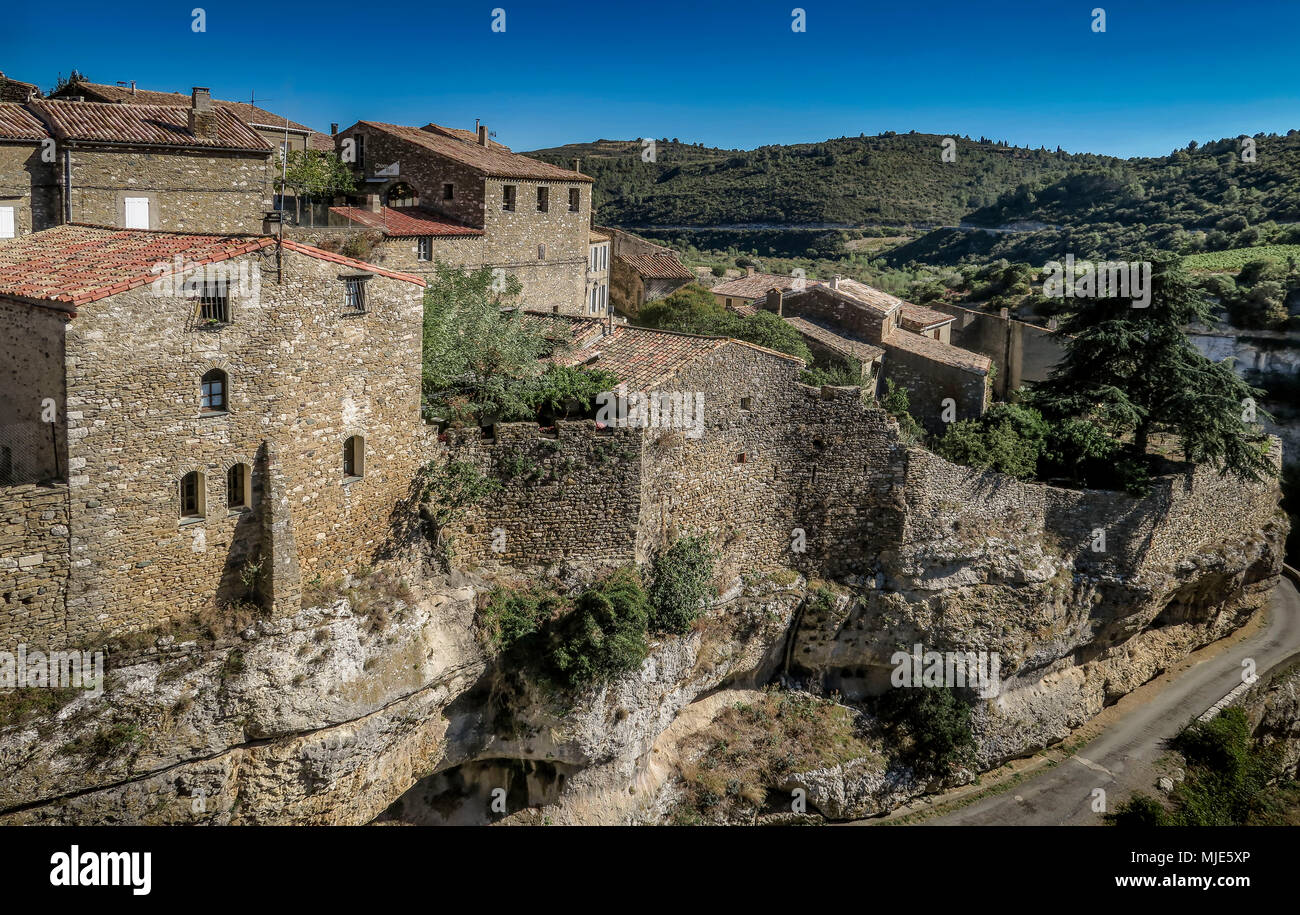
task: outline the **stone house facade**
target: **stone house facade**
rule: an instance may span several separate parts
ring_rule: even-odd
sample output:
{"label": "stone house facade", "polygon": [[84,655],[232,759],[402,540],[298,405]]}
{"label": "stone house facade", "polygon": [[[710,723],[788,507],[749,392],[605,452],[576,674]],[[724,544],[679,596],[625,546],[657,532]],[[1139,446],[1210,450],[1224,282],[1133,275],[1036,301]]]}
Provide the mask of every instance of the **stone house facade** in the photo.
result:
{"label": "stone house facade", "polygon": [[610,272],[610,237],[594,230],[590,233],[588,258],[586,272],[586,294],[584,300],[587,314],[593,316],[607,314],[612,307],[609,298]]}
{"label": "stone house facade", "polygon": [[521,304],[582,315],[587,309],[592,179],[582,174],[518,155],[489,138],[487,128],[481,125],[476,133],[432,124],[417,128],[362,120],[336,135],[336,144],[344,161],[353,162],[361,189],[354,211],[382,212],[385,208],[406,211],[419,218],[451,224],[478,231],[475,240],[467,242],[465,233],[406,236],[385,233],[382,256],[404,258],[414,238],[424,237],[431,256],[421,273],[428,275],[437,260],[468,268],[490,267],[516,277],[522,285]]}
{"label": "stone house facade", "polygon": [[[49,645],[138,630],[227,601],[258,600],[280,612],[293,609],[303,584],[376,559],[408,497],[419,462],[421,280],[270,236],[192,235],[68,225],[11,242],[0,249],[0,339],[28,348],[24,371],[2,379],[28,427],[52,418],[60,442],[63,482],[0,487],[0,503],[26,524],[29,544],[48,541],[44,549],[27,548],[29,567],[0,571],[6,622]],[[31,576],[62,564],[69,569],[62,589],[34,593],[13,575]],[[54,416],[38,415],[48,400]]]}
{"label": "stone house facade", "polygon": [[44,122],[20,102],[0,101],[0,239],[25,235],[57,224],[60,220],[59,170],[50,133]]}
{"label": "stone house facade", "polygon": [[610,238],[611,251],[610,286],[610,301],[616,310],[627,315],[636,315],[643,305],[665,297],[675,290],[695,279],[694,274],[680,262],[675,252],[668,248],[654,244],[625,231],[610,227],[594,226],[594,230]]}

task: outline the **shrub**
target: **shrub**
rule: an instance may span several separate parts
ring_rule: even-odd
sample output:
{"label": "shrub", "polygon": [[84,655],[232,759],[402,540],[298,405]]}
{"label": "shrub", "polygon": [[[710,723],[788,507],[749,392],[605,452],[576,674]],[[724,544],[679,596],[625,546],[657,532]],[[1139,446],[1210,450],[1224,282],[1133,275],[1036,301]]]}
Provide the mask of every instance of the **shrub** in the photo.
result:
{"label": "shrub", "polygon": [[948,774],[952,768],[966,762],[972,757],[975,745],[970,725],[970,705],[953,689],[938,686],[894,688],[881,697],[876,708],[882,722],[891,733],[891,743],[899,748],[900,762],[912,766],[921,777],[940,777]]}
{"label": "shrub", "polygon": [[1049,427],[1037,410],[1014,404],[998,403],[979,418],[953,423],[933,446],[936,453],[951,461],[975,468],[995,470],[1022,479],[1031,479],[1036,475],[1039,459],[1045,450]]}
{"label": "shrub", "polygon": [[880,402],[883,409],[898,422],[904,442],[916,442],[923,441],[925,436],[924,430],[909,412],[910,404],[908,393],[906,389],[896,386],[892,379],[886,379],[886,391]]}
{"label": "shrub", "polygon": [[545,634],[545,657],[551,675],[564,685],[575,686],[607,679],[640,666],[648,653],[647,628],[649,617],[649,605],[634,570],[629,569],[618,572],[580,595],[572,611],[555,621]]}
{"label": "shrub", "polygon": [[430,464],[426,468],[421,501],[430,503],[433,520],[439,526],[445,526],[458,518],[466,507],[479,503],[483,499],[499,490],[500,484],[480,473],[473,463],[460,460],[449,460],[441,465]]}
{"label": "shrub", "polygon": [[683,537],[655,556],[652,567],[648,592],[651,609],[650,624],[654,630],[678,633],[685,633],[702,611],[711,586],[716,558],[704,537]]}

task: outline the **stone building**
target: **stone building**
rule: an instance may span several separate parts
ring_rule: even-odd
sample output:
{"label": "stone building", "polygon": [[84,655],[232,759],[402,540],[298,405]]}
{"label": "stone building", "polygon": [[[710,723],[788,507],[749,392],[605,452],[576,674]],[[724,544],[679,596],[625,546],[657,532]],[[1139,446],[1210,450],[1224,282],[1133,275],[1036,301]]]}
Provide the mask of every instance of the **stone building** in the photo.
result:
{"label": "stone building", "polygon": [[0,102],[14,102],[23,103],[43,96],[40,90],[33,84],[7,78],[0,70]]}
{"label": "stone building", "polygon": [[586,313],[590,315],[599,315],[607,313],[611,308],[609,300],[610,270],[610,237],[592,229],[590,234],[585,297]]}
{"label": "stone building", "polygon": [[791,275],[779,275],[757,272],[754,267],[748,266],[744,275],[723,281],[713,286],[711,290],[718,305],[729,308],[742,309],[766,298],[769,291],[773,289],[786,293],[802,290],[806,285],[816,285],[815,282]]}
{"label": "stone building", "polygon": [[[474,132],[430,124],[420,128],[362,120],[336,135],[337,146],[345,161],[352,161],[359,175],[360,198],[348,212],[396,210],[478,232],[472,239],[464,232],[423,234],[429,258],[421,273],[428,274],[439,259],[458,266],[498,268],[520,280],[523,304],[579,314],[587,312],[589,297],[588,266],[590,261],[591,177],[512,153],[508,148],[491,140],[485,125]],[[412,247],[411,236],[386,234],[381,254],[404,259]]]}
{"label": "stone building", "polygon": [[0,103],[0,236],[19,235],[70,222],[188,232],[260,232],[272,203],[274,173],[271,147],[258,132],[230,111],[213,105],[207,89],[195,87],[188,106],[32,100],[25,103]]}
{"label": "stone building", "polygon": [[622,230],[596,225],[595,230],[610,237],[611,247],[610,300],[616,310],[628,315],[635,315],[644,304],[665,297],[678,288],[696,279],[694,274],[680,262],[675,252],[668,248],[654,244]]}
{"label": "stone building", "polygon": [[[334,143],[330,136],[271,112],[253,103],[213,99],[212,106],[227,110],[254,129],[280,156],[289,151],[311,149],[328,152],[334,152]],[[133,80],[128,86],[100,84],[77,80],[52,93],[50,98],[59,100],[159,106],[188,106],[191,97],[184,93],[138,89]]]}
{"label": "stone building", "polygon": [[802,290],[787,294],[776,288],[754,306],[733,306],[739,313],[751,313],[756,306],[777,313],[794,325],[815,352],[852,356],[864,363],[864,385],[870,385],[879,393],[880,384],[891,380],[909,393],[909,411],[930,432],[941,432],[950,421],[982,416],[990,400],[989,374],[992,363],[989,357],[949,344],[953,316],[907,302],[865,284],[836,276],[825,284],[809,284]]}
{"label": "stone building", "polygon": [[264,236],[187,234],[66,225],[0,245],[0,365],[5,365],[1,447],[12,454],[10,477],[0,489],[0,508],[17,523],[23,553],[0,566],[0,637],[18,632],[47,644],[78,642],[98,632],[123,633],[229,601],[257,599],[279,611],[293,608],[303,583],[376,559],[409,493],[419,462],[422,280],[289,241]]}

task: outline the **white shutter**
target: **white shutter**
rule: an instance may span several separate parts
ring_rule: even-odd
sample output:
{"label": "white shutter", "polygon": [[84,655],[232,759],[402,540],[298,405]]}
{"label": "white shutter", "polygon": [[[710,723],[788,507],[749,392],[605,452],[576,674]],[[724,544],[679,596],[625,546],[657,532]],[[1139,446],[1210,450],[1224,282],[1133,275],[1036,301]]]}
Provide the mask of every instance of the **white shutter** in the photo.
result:
{"label": "white shutter", "polygon": [[10,206],[8,207],[0,207],[0,238],[11,238],[15,237],[15,228],[14,207]]}
{"label": "white shutter", "polygon": [[149,199],[144,197],[127,197],[125,201],[124,224],[127,229],[149,229]]}

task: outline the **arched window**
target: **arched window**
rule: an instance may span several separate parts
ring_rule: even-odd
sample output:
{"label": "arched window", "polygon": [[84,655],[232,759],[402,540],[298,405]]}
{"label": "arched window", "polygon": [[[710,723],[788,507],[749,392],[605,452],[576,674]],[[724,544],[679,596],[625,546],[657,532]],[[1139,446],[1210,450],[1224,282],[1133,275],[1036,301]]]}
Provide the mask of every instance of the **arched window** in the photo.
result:
{"label": "arched window", "polygon": [[355,435],[345,439],[343,451],[343,474],[345,481],[359,479],[364,475],[364,440],[362,436]]}
{"label": "arched window", "polygon": [[404,182],[400,182],[390,187],[387,193],[387,207],[413,207],[419,204],[418,194],[410,185]]}
{"label": "arched window", "polygon": [[213,369],[203,375],[201,381],[201,399],[200,406],[202,412],[223,412],[227,410],[228,379],[226,373],[219,369]]}
{"label": "arched window", "polygon": [[251,492],[249,468],[247,464],[237,463],[229,468],[226,475],[227,487],[227,507],[233,511],[251,508]]}
{"label": "arched window", "polygon": [[205,490],[204,475],[196,471],[192,471],[185,474],[181,479],[179,485],[179,516],[182,521],[202,519],[205,515]]}

